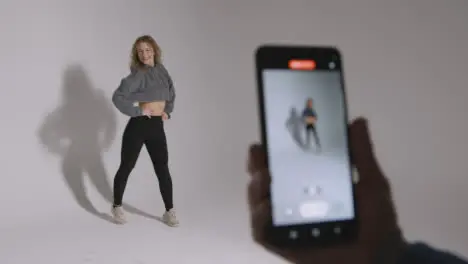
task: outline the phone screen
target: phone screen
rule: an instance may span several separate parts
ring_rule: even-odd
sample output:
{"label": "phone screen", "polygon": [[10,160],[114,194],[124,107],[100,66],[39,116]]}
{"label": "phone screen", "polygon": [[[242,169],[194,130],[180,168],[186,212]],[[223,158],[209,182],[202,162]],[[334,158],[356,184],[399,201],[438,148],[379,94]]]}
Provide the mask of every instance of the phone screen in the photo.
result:
{"label": "phone screen", "polygon": [[261,68],[264,132],[269,169],[271,176],[271,186],[272,220],[274,226],[288,226],[353,220],[355,216],[353,196],[353,185],[348,142],[346,102],[339,55],[330,56],[310,57],[303,56],[299,58],[283,56],[284,61],[276,60],[273,64],[264,63]]}

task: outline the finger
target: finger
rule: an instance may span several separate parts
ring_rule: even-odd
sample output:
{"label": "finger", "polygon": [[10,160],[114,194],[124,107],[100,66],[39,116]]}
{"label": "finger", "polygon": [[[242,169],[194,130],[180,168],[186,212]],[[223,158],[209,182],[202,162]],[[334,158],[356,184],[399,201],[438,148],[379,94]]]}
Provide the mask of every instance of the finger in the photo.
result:
{"label": "finger", "polygon": [[359,174],[359,181],[366,180],[366,177],[370,177],[377,176],[381,175],[378,163],[377,162],[374,153],[372,141],[370,137],[367,121],[363,118],[357,118],[349,127],[350,142],[351,152],[351,159],[353,164],[356,168]]}
{"label": "finger", "polygon": [[269,199],[270,193],[270,182],[271,180],[268,173],[267,169],[256,172],[248,186],[248,200],[249,206],[251,210],[264,201]]}
{"label": "finger", "polygon": [[271,220],[271,204],[269,200],[266,200],[261,203],[257,205],[252,213],[251,222],[251,231],[253,240],[257,243],[261,245],[268,250],[276,253],[290,261],[295,262],[294,256],[290,255],[292,254],[286,250],[277,247],[271,244],[268,238],[269,227],[272,225]]}
{"label": "finger", "polygon": [[267,228],[271,220],[271,211],[270,204],[269,200],[265,200],[257,205],[253,208],[251,215],[251,222],[252,236],[255,242],[263,245],[267,245],[267,238],[266,236]]}
{"label": "finger", "polygon": [[271,204],[269,200],[265,200],[256,206],[252,212],[251,217],[251,233],[254,241],[268,250],[276,253],[283,257],[291,262],[295,262],[298,260],[294,258],[294,253],[292,254],[286,250],[277,247],[270,243],[268,236],[269,228],[272,224]]}
{"label": "finger", "polygon": [[249,173],[252,174],[256,171],[262,169],[266,167],[266,156],[262,146],[259,144],[255,144],[250,146],[247,168]]}

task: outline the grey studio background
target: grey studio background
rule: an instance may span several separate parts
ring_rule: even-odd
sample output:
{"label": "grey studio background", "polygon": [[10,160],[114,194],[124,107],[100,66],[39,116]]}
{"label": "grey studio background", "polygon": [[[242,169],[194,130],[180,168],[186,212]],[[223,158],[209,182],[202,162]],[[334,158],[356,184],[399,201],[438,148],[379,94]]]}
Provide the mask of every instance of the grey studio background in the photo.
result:
{"label": "grey studio background", "polygon": [[[468,39],[468,2],[459,0],[446,1],[426,0],[401,1],[345,0],[282,1],[278,0],[230,1],[202,0],[146,1],[74,0],[24,1],[3,0],[0,4],[0,74],[2,97],[0,108],[3,117],[0,132],[0,211],[0,262],[12,264],[37,263],[191,263],[195,261],[210,263],[285,263],[251,242],[246,197],[246,162],[248,145],[260,139],[255,90],[254,51],[261,43],[336,45],[342,50],[351,118],[362,115],[368,116],[380,164],[391,181],[401,225],[408,240],[424,240],[436,246],[468,256],[468,212],[465,207],[468,164],[466,158],[468,123],[465,119],[468,75],[466,66]],[[156,179],[148,155],[144,149],[129,180],[124,199],[132,213],[126,226],[113,226],[99,215],[109,212],[109,185],[119,164],[121,136],[127,119],[111,106],[111,95],[122,77],[128,73],[129,52],[135,37],[147,33],[153,35],[163,49],[164,63],[173,76],[178,95],[173,118],[166,125],[174,185],[175,203],[181,226],[177,229],[166,228],[153,217],[161,215],[163,209]],[[58,136],[47,142],[41,135],[44,127]]]}
{"label": "grey studio background", "polygon": [[[301,216],[300,208],[310,203],[325,202],[329,208],[324,218],[316,220],[337,220],[348,219],[353,216],[350,170],[345,132],[346,131],[343,98],[343,94],[339,72],[311,71],[267,70],[263,72],[267,135],[269,144],[270,168],[273,177],[272,196],[276,224],[304,223],[310,220]],[[301,120],[305,103],[308,98],[313,98],[313,107],[318,117],[316,127],[321,147],[320,152],[316,152],[315,145],[310,149],[304,146],[305,138],[304,124]],[[319,187],[322,193],[317,197],[312,191]]]}

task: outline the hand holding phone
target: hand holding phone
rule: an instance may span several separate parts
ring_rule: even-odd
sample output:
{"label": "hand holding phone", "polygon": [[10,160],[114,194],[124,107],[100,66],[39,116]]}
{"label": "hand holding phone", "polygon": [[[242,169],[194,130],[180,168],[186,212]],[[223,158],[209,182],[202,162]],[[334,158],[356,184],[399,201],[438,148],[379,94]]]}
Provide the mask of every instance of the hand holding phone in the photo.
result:
{"label": "hand holding phone", "polygon": [[305,263],[324,264],[347,263],[372,264],[377,263],[397,263],[397,259],[403,254],[406,246],[398,225],[388,181],[382,173],[374,156],[367,124],[363,119],[358,119],[349,126],[350,136],[350,147],[353,158],[352,162],[359,174],[360,180],[356,188],[357,206],[360,213],[360,219],[358,227],[359,233],[356,240],[351,243],[336,245],[327,248],[305,247],[285,246],[287,238],[281,246],[271,240],[272,199],[270,188],[272,177],[267,167],[267,154],[263,145],[259,144],[251,146],[247,165],[251,178],[248,188],[248,196],[252,228],[254,240],[268,250],[294,263]]}
{"label": "hand holding phone", "polygon": [[[265,147],[267,167],[273,180],[270,186],[272,219],[269,231],[270,239],[276,243],[291,246],[303,244],[331,244],[355,240],[358,225],[351,165],[347,121],[347,108],[341,56],[337,49],[329,47],[272,46],[258,47],[256,54],[256,62],[262,145]],[[320,195],[312,195],[307,190],[318,189],[322,190]],[[288,119],[290,124],[289,129],[283,125]],[[319,117],[321,120],[320,124],[315,122]]]}

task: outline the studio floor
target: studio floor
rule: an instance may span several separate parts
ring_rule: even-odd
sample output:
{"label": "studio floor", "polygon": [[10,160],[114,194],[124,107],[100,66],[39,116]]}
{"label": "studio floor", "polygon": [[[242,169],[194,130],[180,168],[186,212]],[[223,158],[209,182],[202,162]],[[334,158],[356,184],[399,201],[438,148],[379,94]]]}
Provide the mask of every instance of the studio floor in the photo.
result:
{"label": "studio floor", "polygon": [[159,263],[194,263],[198,262],[209,263],[285,263],[275,257],[270,255],[251,242],[247,230],[233,232],[234,227],[241,228],[245,219],[234,219],[228,214],[222,214],[215,211],[205,217],[196,217],[191,221],[189,212],[181,215],[181,226],[177,228],[170,228],[156,220],[128,214],[129,222],[125,225],[117,225],[104,221],[84,212],[77,211],[76,214],[40,216],[36,219],[30,219],[30,225],[18,225],[15,229],[1,230],[0,249],[0,263],[11,264],[38,263],[57,263],[78,264],[91,263],[136,264]]}
{"label": "studio floor", "polygon": [[[292,145],[292,147],[278,152],[271,153],[271,159],[270,164],[273,183],[272,194],[272,199],[276,207],[275,213],[277,224],[287,224],[293,222],[304,223],[309,220],[302,217],[299,211],[301,206],[309,202],[320,201],[326,202],[330,208],[324,219],[334,220],[351,217],[353,209],[349,166],[346,160],[346,156],[338,151],[332,151],[325,149],[318,153],[313,150],[304,150]],[[321,189],[319,194],[315,193],[317,188]]]}

